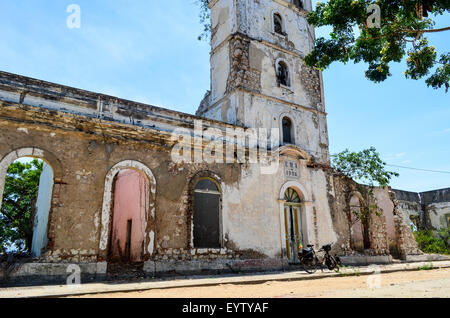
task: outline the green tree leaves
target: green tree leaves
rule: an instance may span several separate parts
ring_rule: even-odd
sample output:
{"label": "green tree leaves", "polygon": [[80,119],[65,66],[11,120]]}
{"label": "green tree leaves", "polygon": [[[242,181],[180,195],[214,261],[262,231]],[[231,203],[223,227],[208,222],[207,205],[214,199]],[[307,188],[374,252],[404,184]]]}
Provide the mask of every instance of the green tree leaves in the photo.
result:
{"label": "green tree leaves", "polygon": [[413,232],[420,249],[421,250],[426,253],[450,254],[450,248],[448,244],[450,232],[447,228],[438,232],[437,231],[427,230]]}
{"label": "green tree leaves", "polygon": [[[382,82],[390,76],[390,62],[401,62],[406,56],[407,68],[404,75],[408,78],[416,80],[429,76],[426,80],[427,85],[436,89],[445,87],[448,92],[450,74],[449,53],[443,53],[439,59],[435,48],[430,45],[425,35],[434,32],[450,32],[450,27],[434,29],[435,23],[434,18],[438,15],[450,13],[450,0],[439,1],[427,0],[412,0],[408,1],[396,0],[379,0],[375,1],[361,0],[330,0],[325,3],[317,3],[316,9],[308,14],[308,22],[316,27],[331,26],[332,30],[329,39],[320,38],[316,40],[315,48],[305,59],[305,63],[309,66],[323,70],[336,61],[345,63],[351,60],[355,63],[364,62],[369,64],[368,69],[365,74],[368,79],[375,82]],[[367,22],[369,15],[366,10],[372,3],[379,6],[381,10],[381,23],[380,28],[370,28]],[[427,14],[432,12],[432,17]]]}
{"label": "green tree leaves", "polygon": [[209,4],[209,0],[197,0],[197,3],[200,7],[200,15],[199,13],[200,22],[203,26],[203,30],[202,34],[198,36],[198,40],[208,40],[211,33],[210,12],[208,5]]}
{"label": "green tree leaves", "polygon": [[35,159],[28,163],[24,163],[17,161],[10,165],[7,171],[2,206],[0,212],[0,253],[5,253],[7,249],[16,248],[18,252],[28,252],[31,248],[32,234],[36,200],[37,199],[40,176],[43,168],[43,161]]}
{"label": "green tree leaves", "polygon": [[350,178],[364,182],[371,186],[377,185],[381,187],[387,187],[389,184],[392,177],[399,177],[398,173],[387,171],[385,169],[386,163],[382,161],[375,148],[371,147],[371,148],[358,152],[351,152],[347,150],[332,156],[332,165],[334,169]]}

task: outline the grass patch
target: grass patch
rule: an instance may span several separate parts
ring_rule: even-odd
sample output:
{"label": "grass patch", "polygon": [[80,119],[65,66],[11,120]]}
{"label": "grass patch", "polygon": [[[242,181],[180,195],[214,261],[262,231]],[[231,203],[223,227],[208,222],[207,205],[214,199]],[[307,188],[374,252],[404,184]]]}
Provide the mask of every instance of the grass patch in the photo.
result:
{"label": "grass patch", "polygon": [[420,270],[433,270],[434,268],[433,264],[431,263],[424,265],[420,267],[417,268]]}
{"label": "grass patch", "polygon": [[423,252],[431,254],[441,254],[450,255],[450,247],[448,243],[450,239],[450,230],[448,229],[438,231],[433,231],[427,230],[414,232],[414,235],[419,247]]}
{"label": "grass patch", "polygon": [[[338,273],[340,277],[358,276],[361,276],[361,273],[359,269],[350,268],[346,266],[341,266],[340,268],[340,272]],[[345,269],[345,271],[342,271],[342,269]]]}

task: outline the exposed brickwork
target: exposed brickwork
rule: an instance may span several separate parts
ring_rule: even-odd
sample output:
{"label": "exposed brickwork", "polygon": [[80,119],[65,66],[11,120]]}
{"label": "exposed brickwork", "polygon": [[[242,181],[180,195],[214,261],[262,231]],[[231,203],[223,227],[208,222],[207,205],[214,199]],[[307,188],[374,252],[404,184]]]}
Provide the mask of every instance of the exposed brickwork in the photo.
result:
{"label": "exposed brickwork", "polygon": [[244,88],[251,91],[260,92],[261,88],[260,78],[261,76],[261,70],[250,69],[249,53],[251,40],[247,36],[240,34],[235,34],[229,42],[230,58],[230,72],[227,83],[227,92],[231,92],[237,88]]}
{"label": "exposed brickwork", "polygon": [[410,226],[406,221],[403,216],[398,209],[399,205],[395,192],[391,191],[390,192],[391,201],[394,203],[394,217],[395,227],[397,234],[397,247],[399,255],[401,258],[405,259],[407,255],[419,255],[423,253],[420,250],[412,232]]}
{"label": "exposed brickwork", "polygon": [[303,86],[306,91],[310,99],[310,104],[317,109],[320,110],[322,109],[321,86],[321,82],[320,78],[319,71],[306,66],[303,62],[302,65],[300,74],[300,78]]}

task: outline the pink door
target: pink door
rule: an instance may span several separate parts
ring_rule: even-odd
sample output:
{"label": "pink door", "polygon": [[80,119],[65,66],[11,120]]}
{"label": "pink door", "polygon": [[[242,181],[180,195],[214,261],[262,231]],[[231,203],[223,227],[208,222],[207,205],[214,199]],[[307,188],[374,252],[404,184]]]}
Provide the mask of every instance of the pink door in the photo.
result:
{"label": "pink door", "polygon": [[114,192],[114,201],[112,231],[111,244],[111,260],[135,263],[143,261],[143,255],[146,229],[147,225],[146,210],[149,204],[148,191],[148,181],[144,175],[134,170],[124,170],[119,172],[116,178]]}

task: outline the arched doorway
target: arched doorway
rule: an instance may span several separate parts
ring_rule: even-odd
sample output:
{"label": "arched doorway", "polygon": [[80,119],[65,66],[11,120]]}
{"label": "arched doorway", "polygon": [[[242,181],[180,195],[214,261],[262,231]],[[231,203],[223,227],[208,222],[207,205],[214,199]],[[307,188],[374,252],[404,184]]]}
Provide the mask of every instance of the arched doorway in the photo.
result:
{"label": "arched doorway", "polygon": [[152,227],[155,216],[156,188],[156,180],[148,167],[138,161],[126,160],[116,164],[106,175],[101,220],[101,229],[99,247],[99,260],[114,263],[142,263],[145,257],[150,257],[154,253],[155,237]]}
{"label": "arched doorway", "polygon": [[221,248],[222,244],[220,220],[220,213],[221,195],[220,188],[217,182],[213,179],[204,177],[199,179],[195,186],[193,202],[194,206],[193,211],[193,246],[196,248]]}
{"label": "arched doorway", "polygon": [[114,185],[114,192],[113,215],[111,239],[110,250],[110,260],[114,262],[129,263],[138,263],[143,261],[147,222],[146,214],[149,201],[148,181],[144,175],[136,170],[128,169],[124,169],[117,174]]}
{"label": "arched doorway", "polygon": [[284,206],[285,226],[285,230],[286,250],[289,261],[292,264],[298,263],[298,252],[303,245],[302,224],[301,213],[301,209],[302,201],[297,191],[292,188],[288,188],[285,193],[284,198],[285,201]]}
{"label": "arched doorway", "polygon": [[361,195],[358,193],[354,193],[350,199],[350,215],[349,217],[351,229],[351,248],[355,251],[362,252],[366,249],[370,249],[370,243],[368,229],[368,219],[364,212],[364,202]]}
{"label": "arched doorway", "polygon": [[11,236],[0,238],[1,243],[0,251],[14,253],[26,253],[34,257],[40,258],[47,247],[49,239],[48,227],[52,206],[57,203],[53,198],[54,185],[62,179],[62,168],[55,156],[44,150],[36,148],[21,148],[7,154],[0,162],[0,226],[6,228]]}

